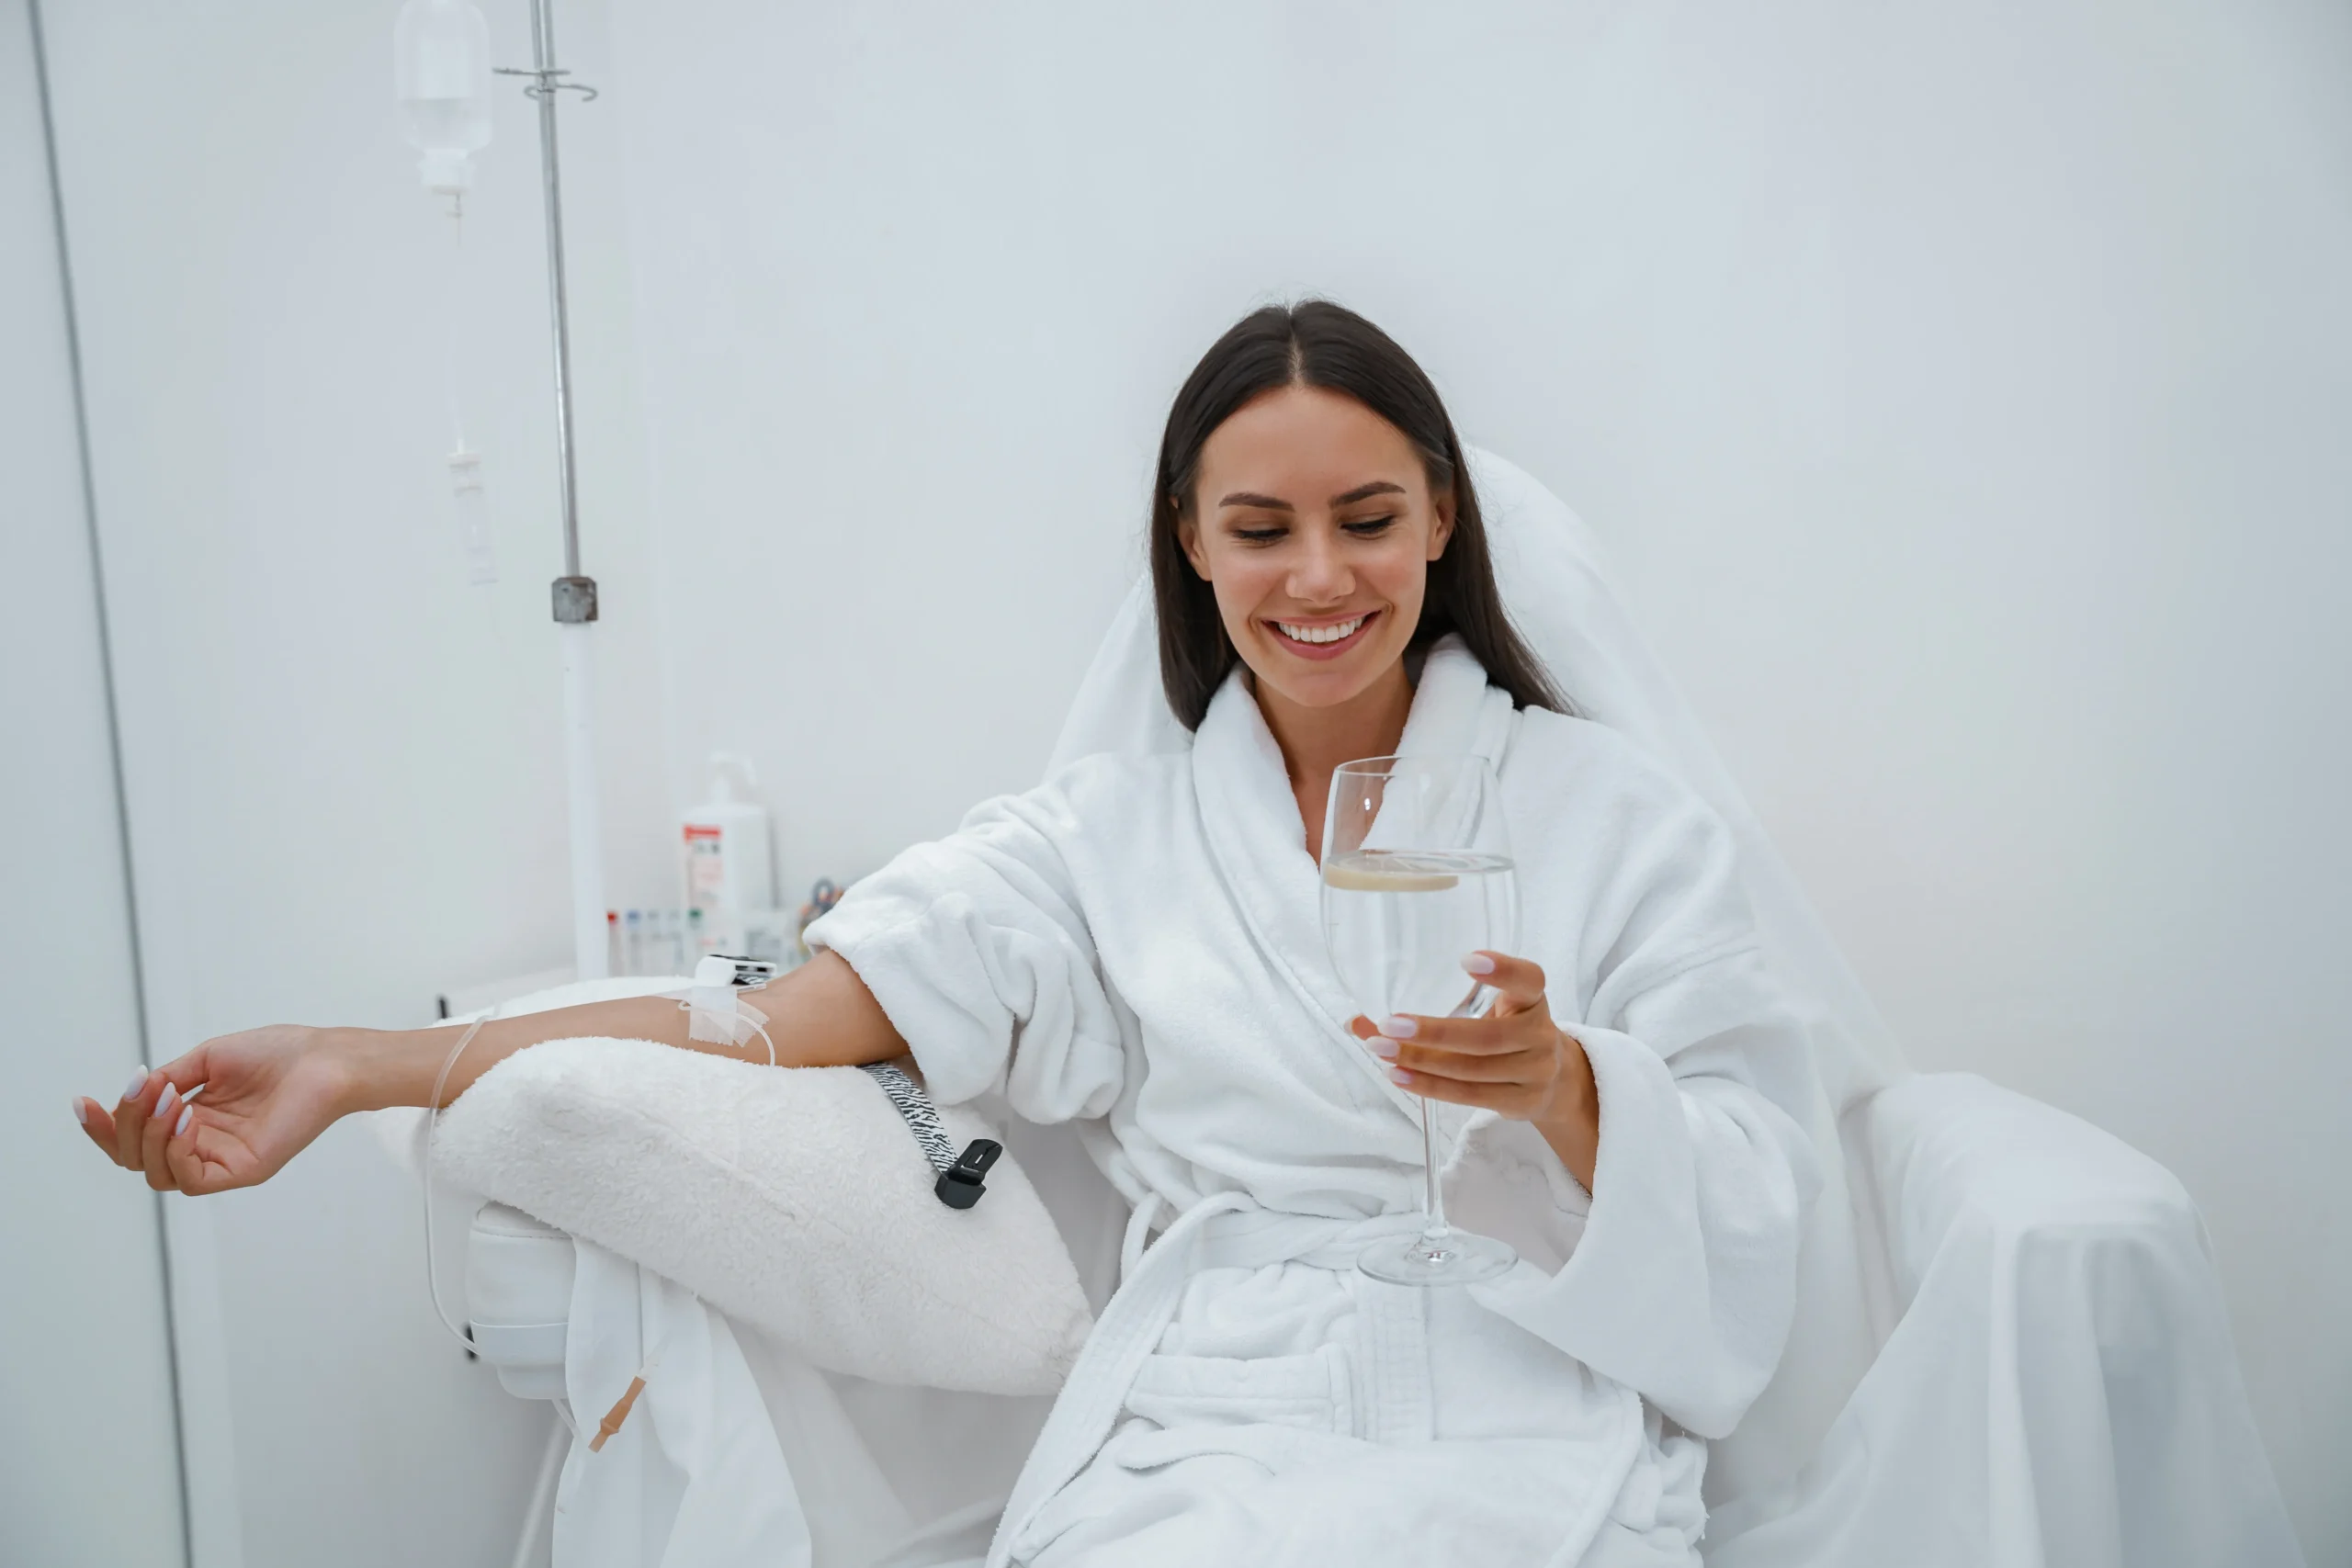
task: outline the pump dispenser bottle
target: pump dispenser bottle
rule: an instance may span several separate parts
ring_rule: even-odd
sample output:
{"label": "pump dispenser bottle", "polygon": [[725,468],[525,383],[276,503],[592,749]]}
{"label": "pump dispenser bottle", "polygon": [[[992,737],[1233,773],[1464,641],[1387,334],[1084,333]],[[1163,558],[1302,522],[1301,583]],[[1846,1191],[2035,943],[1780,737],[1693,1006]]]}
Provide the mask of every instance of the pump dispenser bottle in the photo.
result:
{"label": "pump dispenser bottle", "polygon": [[734,753],[715,750],[709,759],[713,778],[710,799],[683,814],[682,842],[688,920],[698,932],[697,951],[686,954],[689,965],[706,953],[744,953],[746,914],[774,908],[775,901],[770,825],[763,807],[738,795],[729,772],[740,774],[746,792],[757,786],[751,761]]}

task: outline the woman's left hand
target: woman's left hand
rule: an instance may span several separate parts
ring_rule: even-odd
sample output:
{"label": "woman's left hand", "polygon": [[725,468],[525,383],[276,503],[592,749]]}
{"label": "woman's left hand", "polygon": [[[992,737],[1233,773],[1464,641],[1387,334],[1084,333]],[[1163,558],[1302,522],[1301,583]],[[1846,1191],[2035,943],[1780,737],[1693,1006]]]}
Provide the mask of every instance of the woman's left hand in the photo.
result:
{"label": "woman's left hand", "polygon": [[1484,1017],[1457,1019],[1403,1016],[1374,1021],[1360,1016],[1350,1026],[1374,1054],[1387,1062],[1392,1078],[1408,1090],[1428,1098],[1484,1109],[1533,1124],[1589,1191],[1598,1142],[1598,1096],[1590,1065],[1579,1043],[1554,1021],[1548,1010],[1544,971],[1532,961],[1483,951],[1465,959],[1464,966],[1498,994],[1495,1007]]}

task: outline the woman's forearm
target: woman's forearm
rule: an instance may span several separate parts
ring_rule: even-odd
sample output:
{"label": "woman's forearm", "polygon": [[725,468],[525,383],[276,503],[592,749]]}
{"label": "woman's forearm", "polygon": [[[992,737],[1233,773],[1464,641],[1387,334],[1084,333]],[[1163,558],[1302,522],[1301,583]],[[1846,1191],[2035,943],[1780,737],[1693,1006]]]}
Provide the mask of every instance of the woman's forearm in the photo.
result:
{"label": "woman's forearm", "polygon": [[[779,1066],[856,1065],[887,1060],[906,1052],[906,1044],[854,970],[835,953],[822,951],[810,962],[758,991],[741,993],[741,999],[764,1015]],[[441,1091],[441,1104],[449,1103],[494,1065],[524,1048],[550,1040],[583,1037],[639,1039],[763,1064],[768,1060],[767,1045],[755,1035],[743,1046],[688,1040],[689,1015],[675,998],[650,997],[599,1002],[484,1022],[450,1070]],[[415,1031],[324,1030],[320,1043],[345,1069],[345,1111],[430,1104],[435,1080],[465,1027],[447,1025]]]}

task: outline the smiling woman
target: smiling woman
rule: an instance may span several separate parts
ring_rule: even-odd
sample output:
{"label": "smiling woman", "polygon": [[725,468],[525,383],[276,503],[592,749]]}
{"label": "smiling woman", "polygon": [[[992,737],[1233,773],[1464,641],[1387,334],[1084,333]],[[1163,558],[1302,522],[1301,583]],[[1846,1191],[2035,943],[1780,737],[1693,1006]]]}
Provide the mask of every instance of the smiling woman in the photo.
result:
{"label": "smiling woman", "polygon": [[1217,340],[1187,379],[1170,410],[1159,457],[1150,540],[1166,695],[1181,722],[1195,729],[1237,658],[1251,671],[1261,704],[1309,708],[1393,706],[1399,726],[1411,692],[1400,656],[1455,633],[1516,705],[1570,710],[1510,624],[1495,590],[1482,517],[1455,432],[1433,385],[1413,358],[1369,320],[1325,300],[1254,310]]}

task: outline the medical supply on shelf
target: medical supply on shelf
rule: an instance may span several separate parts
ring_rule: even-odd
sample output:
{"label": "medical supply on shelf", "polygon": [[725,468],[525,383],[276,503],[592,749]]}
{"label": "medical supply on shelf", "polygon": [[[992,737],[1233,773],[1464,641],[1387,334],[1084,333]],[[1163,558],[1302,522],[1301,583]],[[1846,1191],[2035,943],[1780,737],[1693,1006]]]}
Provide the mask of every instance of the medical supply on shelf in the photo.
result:
{"label": "medical supply on shelf", "polygon": [[709,800],[684,812],[681,825],[685,897],[690,924],[699,916],[699,931],[693,933],[696,953],[741,950],[745,944],[745,918],[751,911],[773,908],[775,902],[770,826],[764,807],[737,794],[733,774],[740,774],[745,790],[756,789],[756,775],[750,761],[733,752],[713,751],[709,760],[714,773]]}
{"label": "medical supply on shelf", "polygon": [[724,947],[782,969],[797,966],[805,955],[792,951],[784,934],[790,924],[780,910],[748,910],[739,925],[740,942],[722,942],[698,910],[672,908],[631,909],[607,912],[609,972],[624,976],[665,976],[689,973],[698,960]]}
{"label": "medical supply on shelf", "polygon": [[742,952],[750,956],[777,964],[779,969],[790,969],[806,961],[807,952],[798,945],[797,927],[794,918],[782,909],[755,909],[744,913]]}

